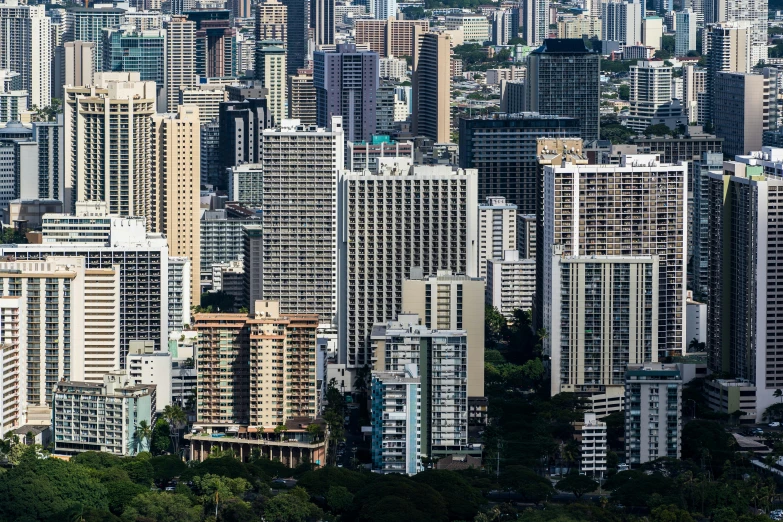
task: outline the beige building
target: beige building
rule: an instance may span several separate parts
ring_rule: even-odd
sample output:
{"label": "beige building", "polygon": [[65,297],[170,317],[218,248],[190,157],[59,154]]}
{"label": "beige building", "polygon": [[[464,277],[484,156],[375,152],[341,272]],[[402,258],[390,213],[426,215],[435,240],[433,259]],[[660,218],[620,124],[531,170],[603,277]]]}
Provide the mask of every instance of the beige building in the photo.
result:
{"label": "beige building", "polygon": [[200,126],[198,106],[178,106],[178,113],[152,116],[154,148],[155,154],[153,160],[153,210],[148,217],[154,231],[164,233],[167,237],[170,256],[182,256],[190,259],[191,273],[191,304],[196,305],[200,304]]}
{"label": "beige building", "polygon": [[316,331],[318,324],[318,315],[281,315],[278,301],[255,301],[253,314],[195,314],[194,327],[198,333],[197,366],[199,370],[197,380],[197,425],[249,425],[255,427],[273,428],[295,417],[314,418],[317,414],[316,357]]}
{"label": "beige building", "polygon": [[392,17],[386,20],[355,20],[355,41],[357,45],[368,44],[370,50],[377,52],[380,58],[413,56],[414,50],[414,40],[413,31],[415,26],[425,32],[429,31],[429,22],[425,20],[399,20]]}
{"label": "beige building", "polygon": [[297,119],[304,125],[316,125],[316,97],[312,69],[297,69],[297,75],[288,75],[288,119]]}
{"label": "beige building", "polygon": [[558,38],[565,39],[572,39],[576,38],[580,39],[586,36],[590,39],[594,38],[601,39],[601,18],[597,17],[580,15],[572,19],[559,21],[557,24]]}
{"label": "beige building", "polygon": [[423,277],[421,269],[413,269],[410,278],[405,280],[402,286],[402,309],[405,314],[415,314],[420,317],[424,326],[436,330],[463,330],[467,332],[468,347],[467,360],[468,397],[484,397],[484,323],[485,309],[483,300],[484,294],[484,283],[481,279],[462,275],[454,275],[450,270],[439,270],[436,276]]}
{"label": "beige building", "polygon": [[282,46],[282,42],[273,40],[256,42],[255,71],[256,78],[261,81],[261,87],[267,90],[266,96],[268,109],[272,115],[274,124],[279,125],[285,116],[287,77],[286,52]]}
{"label": "beige building", "polygon": [[188,21],[185,15],[174,15],[171,20],[165,24],[166,33],[165,52],[165,81],[166,109],[170,112],[174,111],[179,102],[179,93],[181,88],[195,84],[195,58],[196,36],[196,24],[192,21]]}
{"label": "beige building", "polygon": [[479,246],[478,250],[479,256],[478,262],[479,272],[479,277],[486,279],[487,275],[487,259],[502,258],[504,251],[516,249],[517,240],[517,206],[506,202],[505,197],[488,197],[486,203],[480,204],[478,208],[479,214]]}
{"label": "beige building", "polygon": [[464,41],[469,43],[472,42],[482,44],[489,39],[489,35],[490,31],[488,18],[482,14],[468,13],[458,13],[446,15],[445,20],[446,29],[451,30],[462,29],[464,36]]}
{"label": "beige building", "polygon": [[219,117],[219,107],[221,102],[228,101],[228,95],[224,85],[218,85],[209,83],[197,85],[181,87],[179,93],[179,105],[194,105],[198,107],[200,123],[203,125],[215,120]]}
{"label": "beige building", "polygon": [[531,311],[536,284],[536,259],[522,258],[517,250],[505,250],[498,256],[486,260],[486,289],[485,294],[486,304],[495,307],[508,321],[513,321],[515,310]]}
{"label": "beige building", "polygon": [[93,55],[95,46],[95,42],[75,41],[64,43],[65,62],[64,71],[64,81],[63,85],[80,86],[91,85],[95,68],[93,61]]}
{"label": "beige building", "polygon": [[150,172],[152,158],[150,117],[155,113],[156,93],[155,82],[141,82],[139,72],[121,73],[104,73],[95,73],[94,85],[90,86],[65,86],[64,134],[69,145],[65,147],[65,202],[66,212],[72,211],[76,201],[107,201],[109,213],[122,216],[149,216],[152,198]]}
{"label": "beige building", "polygon": [[276,0],[266,0],[256,4],[255,42],[260,42],[266,40],[276,40],[281,41],[284,47],[287,45],[287,6]]}
{"label": "beige building", "polygon": [[776,93],[777,89],[776,85],[770,85],[770,79],[760,74],[752,74],[725,72],[717,72],[714,79],[714,104],[716,108],[713,115],[714,130],[717,137],[724,139],[723,150],[724,154],[730,157],[747,154],[760,150],[763,144],[763,133],[777,124],[770,120],[770,104],[777,104]]}
{"label": "beige building", "polygon": [[411,124],[413,134],[417,136],[425,136],[439,143],[449,143],[451,139],[450,87],[451,83],[450,70],[450,58],[451,48],[448,36],[425,32],[422,27],[414,27],[413,32],[415,44],[413,59],[412,92],[413,104]]}
{"label": "beige building", "polygon": [[20,326],[20,316],[22,304],[22,298],[8,296],[0,298],[0,437],[4,436],[7,432],[21,425],[22,400],[23,396],[21,388],[22,381],[20,359],[22,348],[21,336],[25,335]]}

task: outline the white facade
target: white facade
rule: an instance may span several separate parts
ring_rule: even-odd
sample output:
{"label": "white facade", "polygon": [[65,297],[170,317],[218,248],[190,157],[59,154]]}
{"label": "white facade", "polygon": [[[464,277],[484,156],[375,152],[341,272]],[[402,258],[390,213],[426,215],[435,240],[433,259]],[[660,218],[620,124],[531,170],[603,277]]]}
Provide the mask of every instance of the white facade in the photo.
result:
{"label": "white facade", "polygon": [[126,363],[126,369],[132,385],[141,385],[151,384],[156,385],[156,397],[154,411],[158,413],[162,412],[165,407],[172,404],[172,356],[167,352],[154,352],[150,353],[129,353]]}
{"label": "white facade", "polygon": [[0,301],[0,438],[7,432],[23,424],[22,412],[24,395],[19,387],[23,381],[20,362],[26,331],[21,329],[20,320],[22,301],[21,297],[2,297]]}
{"label": "white facade", "polygon": [[51,23],[43,5],[25,5],[16,0],[6,0],[0,7],[0,69],[7,69],[22,74],[22,89],[28,92],[30,106],[47,107],[51,102],[51,79],[53,51]]}
{"label": "white facade", "polygon": [[640,61],[634,66],[630,66],[630,107],[627,124],[629,128],[638,132],[642,132],[659,118],[670,118],[670,103],[672,99],[672,68],[664,65],[664,62],[657,61]]}
{"label": "white facade", "polygon": [[190,318],[191,302],[190,298],[191,280],[191,263],[188,257],[169,257],[168,262],[168,327],[169,331],[182,331],[185,325],[190,323]]}
{"label": "white facade", "polygon": [[617,41],[624,45],[632,46],[643,41],[642,34],[642,19],[644,10],[644,6],[637,0],[630,1],[618,0],[610,0],[601,3],[602,13],[601,17],[602,21],[601,35],[604,40]]}
{"label": "white facade", "polygon": [[[403,281],[410,276],[412,267],[421,267],[424,274],[435,274],[440,270],[450,270],[454,273],[475,276],[477,272],[477,171],[473,169],[453,169],[449,166],[411,166],[401,158],[380,158],[381,170],[379,174],[353,173],[344,175],[341,189],[342,209],[339,243],[340,253],[340,289],[339,333],[340,361],[350,368],[358,368],[371,363],[368,336],[373,325],[403,312],[400,308]],[[438,216],[430,209],[439,208]]]}
{"label": "white facade", "polygon": [[117,243],[133,237],[145,237],[145,218],[125,218],[108,214],[106,202],[100,201],[76,201],[75,214],[45,214],[42,219],[42,243],[90,243],[100,245],[107,245],[112,237]]}
{"label": "white facade", "polygon": [[388,18],[397,16],[397,4],[396,0],[373,0],[370,3],[370,12],[373,17],[378,20],[387,20]]}
{"label": "white facade", "polygon": [[453,30],[461,28],[463,31],[465,43],[478,43],[482,44],[489,39],[489,22],[486,16],[478,14],[461,13],[446,15],[445,20],[446,29]]}
{"label": "white facade", "polygon": [[228,169],[228,196],[230,201],[235,201],[252,208],[262,208],[263,204],[263,166],[260,164],[242,164]]}
{"label": "white facade", "polygon": [[688,344],[688,349],[690,352],[690,343],[694,338],[700,343],[706,343],[707,339],[707,304],[693,300],[692,291],[688,291],[688,297],[686,301],[686,340]]}
{"label": "white facade", "polygon": [[412,364],[406,366],[404,370],[399,372],[373,372],[371,385],[372,401],[371,413],[372,419],[372,448],[373,466],[376,471],[383,473],[401,473],[412,475],[424,470],[421,463],[421,384],[417,366]]}
{"label": "white facade", "polygon": [[686,56],[689,50],[696,50],[697,15],[691,9],[687,8],[680,12],[676,13],[675,51],[675,57],[679,57]]}
{"label": "white facade", "polygon": [[408,69],[407,62],[403,59],[391,57],[379,59],[379,78],[386,78],[394,80],[403,81],[407,79],[407,73]]}
{"label": "white facade", "polygon": [[536,286],[536,260],[529,258],[520,258],[519,252],[515,250],[505,250],[500,257],[487,260],[486,288],[485,298],[486,304],[493,306],[508,320],[513,319],[515,309],[531,310]]}
{"label": "white facade", "polygon": [[579,423],[575,423],[576,438],[580,444],[581,455],[580,462],[580,471],[594,476],[603,474],[607,469],[607,455],[608,451],[607,434],[607,424],[598,420],[596,413],[585,413],[583,422]]}
{"label": "white facade", "polygon": [[516,249],[517,239],[516,219],[517,213],[517,206],[506,202],[505,197],[488,197],[486,203],[479,204],[478,210],[479,214],[479,254],[478,258],[479,276],[486,279],[487,275],[487,260],[502,258],[504,251]]}

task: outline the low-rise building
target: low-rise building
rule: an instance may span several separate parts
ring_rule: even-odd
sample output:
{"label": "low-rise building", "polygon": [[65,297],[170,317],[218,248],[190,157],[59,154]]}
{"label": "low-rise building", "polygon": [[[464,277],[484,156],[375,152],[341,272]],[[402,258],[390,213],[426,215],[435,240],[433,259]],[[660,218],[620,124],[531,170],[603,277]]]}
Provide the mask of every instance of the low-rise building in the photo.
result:
{"label": "low-rise building", "polygon": [[[707,328],[707,304],[693,300],[693,291],[688,291],[686,299],[686,352],[701,351],[705,350],[700,348],[706,343],[707,337],[706,326]],[[697,346],[690,346],[694,339],[696,340]]]}
{"label": "low-rise building", "polygon": [[124,371],[115,371],[105,375],[102,383],[63,381],[58,382],[54,391],[52,422],[55,455],[72,455],[87,451],[98,451],[123,456],[131,456],[149,449],[149,440],[140,436],[135,432],[142,421],[152,425],[156,389],[155,385],[134,385],[128,373]]}
{"label": "low-rise building", "polygon": [[[707,379],[704,383],[704,392],[709,408],[714,411],[731,415],[738,418],[740,423],[751,424],[755,422],[757,414],[757,404],[756,400],[757,390],[754,384],[748,381],[737,379],[717,379],[711,380]],[[687,411],[689,406],[685,405]],[[744,414],[736,413],[742,411]]]}
{"label": "low-rise building", "polygon": [[131,341],[126,362],[126,369],[133,385],[153,384],[157,386],[155,402],[153,406],[153,412],[158,413],[162,412],[165,407],[172,404],[172,357],[170,353],[165,351],[154,352],[154,344],[150,341]]}
{"label": "low-rise building", "polygon": [[607,470],[607,454],[608,450],[607,439],[607,424],[598,420],[596,413],[585,413],[583,421],[574,423],[574,428],[575,432],[574,437],[580,446],[581,453],[580,472],[594,476],[601,475]]}

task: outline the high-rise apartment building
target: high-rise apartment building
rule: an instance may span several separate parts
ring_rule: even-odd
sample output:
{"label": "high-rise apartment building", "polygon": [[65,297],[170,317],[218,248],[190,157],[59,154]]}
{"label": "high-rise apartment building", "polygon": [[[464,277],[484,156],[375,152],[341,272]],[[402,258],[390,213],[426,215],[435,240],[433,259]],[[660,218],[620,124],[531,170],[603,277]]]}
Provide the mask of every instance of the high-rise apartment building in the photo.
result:
{"label": "high-rise apartment building", "polygon": [[94,61],[95,43],[91,42],[77,41],[64,43],[64,74],[60,88],[66,85],[77,86],[84,86],[92,84],[93,76],[96,71]]}
{"label": "high-rise apartment building", "polygon": [[767,2],[755,0],[744,1],[732,0],[703,0],[706,6],[705,21],[708,31],[710,24],[721,23],[740,24],[748,29],[749,37],[749,57],[752,67],[763,61],[767,61],[768,9]]}
{"label": "high-rise apartment building", "polygon": [[586,36],[590,39],[594,37],[601,38],[601,22],[600,17],[580,15],[573,19],[560,21],[557,23],[558,27],[557,37],[561,39],[568,39],[579,38]]}
{"label": "high-rise apartment building", "polygon": [[65,380],[56,384],[56,396],[53,406],[52,425],[54,452],[63,455],[74,455],[87,451],[97,451],[123,456],[132,456],[144,451],[149,451],[149,440],[137,437],[136,432],[138,425],[142,422],[152,425],[156,392],[156,385],[134,385],[127,371],[116,371],[104,376],[102,382],[94,383]]}
{"label": "high-rise apartment building", "polygon": [[751,74],[732,72],[717,72],[713,80],[714,107],[720,108],[713,113],[713,122],[716,136],[724,139],[723,152],[729,156],[747,154],[761,149],[764,132],[775,128],[777,124],[776,119],[770,119],[770,113],[774,114],[772,105],[777,105],[777,84],[773,81],[770,85],[770,79],[760,74]]}
{"label": "high-rise apartment building", "polygon": [[288,97],[288,119],[298,119],[304,125],[316,125],[316,93],[313,81],[313,69],[298,69],[295,75],[289,75],[287,82],[288,87],[287,91]]}
{"label": "high-rise apartment building", "polygon": [[186,13],[187,19],[195,23],[195,74],[202,77],[229,77],[235,75],[237,62],[235,48],[235,29],[231,28],[230,11],[225,9],[196,9]]}
{"label": "high-rise apartment building", "polygon": [[191,86],[195,83],[195,52],[196,26],[195,22],[188,20],[186,16],[175,16],[165,25],[166,33],[165,56],[165,77],[166,111],[173,112],[178,104],[180,89]]}
{"label": "high-rise apartment building", "polygon": [[536,258],[536,214],[520,214],[517,215],[517,249],[522,259],[532,259]]}
{"label": "high-rise apartment building", "polygon": [[682,377],[678,365],[649,362],[643,364],[629,365],[625,378],[625,441],[626,463],[633,467],[661,458],[679,459],[681,450],[682,412]]}
{"label": "high-rise apartment building", "polygon": [[150,216],[153,199],[151,173],[152,140],[150,118],[155,113],[156,93],[154,82],[140,82],[138,73],[96,73],[94,85],[86,87],[65,87],[65,132],[69,145],[65,147],[66,183],[66,208],[70,209],[75,201],[107,201],[110,214],[125,216]]}
{"label": "high-rise apartment building", "polygon": [[429,32],[429,20],[396,20],[393,16],[382,20],[362,20],[358,19],[354,22],[355,34],[355,41],[357,45],[366,44],[382,58],[409,56],[413,56],[415,46],[414,41],[413,27],[420,27],[423,33]]}
{"label": "high-rise apartment building", "polygon": [[165,49],[166,31],[162,29],[157,29],[141,31],[137,30],[132,26],[124,25],[114,28],[104,29],[103,64],[104,70],[116,72],[138,72],[142,81],[151,81],[156,83],[161,113],[165,110],[165,97],[163,93],[165,86]]}
{"label": "high-rise apartment building", "polygon": [[706,101],[710,105],[705,108],[705,121],[713,122],[714,94],[714,83],[718,72],[731,72],[750,73],[753,66],[751,59],[751,37],[748,22],[725,22],[707,25],[702,41],[704,42],[702,52],[708,56],[707,62],[708,66],[706,92]]}
{"label": "high-rise apartment building", "polygon": [[[7,82],[3,81],[0,85],[0,123],[6,123],[12,121],[20,121],[19,113],[27,111],[28,105],[28,95],[27,91],[20,89],[11,89]],[[21,84],[21,75],[6,70],[6,73],[13,74],[18,81],[14,83]]]}
{"label": "high-rise apartment building", "polygon": [[550,4],[549,0],[522,0],[519,5],[520,28],[522,33],[522,38],[526,45],[537,47],[543,43],[544,39],[548,38],[549,30],[549,8]]}
{"label": "high-rise apartment building", "polygon": [[251,208],[261,209],[263,206],[263,169],[261,164],[243,164],[229,169],[228,180],[228,194],[229,200]]}
{"label": "high-rise apartment building", "polygon": [[[223,85],[209,84],[201,84],[192,86],[180,88],[178,105],[193,105],[198,106],[199,112],[200,123],[202,127],[213,121],[217,121],[219,114],[219,108],[221,103],[227,101],[227,93]],[[171,111],[176,111],[176,105]]]}
{"label": "high-rise apartment building", "polygon": [[593,140],[599,138],[600,114],[599,108],[600,98],[600,54],[587,49],[582,39],[568,40],[547,39],[541,47],[530,54],[527,61],[526,94],[526,110],[549,115],[569,116],[580,120],[581,137],[585,140]]}
{"label": "high-rise apartment building", "polygon": [[245,163],[260,164],[261,158],[262,130],[272,127],[272,117],[267,98],[249,98],[242,101],[229,101],[220,104],[219,115],[219,151],[221,163],[220,181],[219,185],[226,186],[224,179],[225,169]]}
{"label": "high-rise apartment building", "polygon": [[675,57],[687,56],[688,51],[696,50],[697,16],[690,8],[686,8],[682,11],[676,13],[675,52]]}
{"label": "high-rise apartment building", "polygon": [[479,204],[478,210],[479,214],[479,229],[478,276],[486,279],[487,274],[486,269],[488,259],[502,258],[504,250],[515,250],[517,241],[517,208],[515,204],[507,203],[505,197],[487,197],[486,202]]}
{"label": "high-rise apartment building", "polygon": [[[707,319],[707,349],[710,369],[756,384],[757,410],[757,423],[766,408],[777,401],[772,394],[783,385],[783,363],[777,362],[783,347],[783,334],[776,326],[778,296],[783,294],[783,282],[778,282],[781,231],[776,224],[783,216],[783,178],[773,174],[766,174],[765,162],[743,159],[749,163],[724,162],[723,172],[709,173],[707,191],[709,229]],[[775,152],[766,148],[767,157]]]}
{"label": "high-rise apartment building", "polygon": [[32,139],[37,143],[38,153],[38,198],[47,199],[63,200],[64,192],[65,171],[63,150],[64,146],[64,122],[63,115],[59,114],[54,121],[40,122],[32,122],[33,134]]}
{"label": "high-rise apartment building", "polygon": [[537,141],[538,137],[567,138],[580,136],[580,121],[575,118],[529,113],[499,114],[494,117],[461,118],[459,122],[459,156],[460,168],[477,168],[479,175],[479,198],[504,197],[507,204],[514,204],[520,214],[535,214],[539,205],[537,201]]}
{"label": "high-rise apartment building", "polygon": [[261,225],[260,216],[246,212],[238,213],[236,207],[229,205],[226,209],[202,211],[200,228],[201,232],[201,272],[211,272],[212,264],[225,263],[240,259],[242,255],[244,241],[243,226]]}
{"label": "high-rise apartment building", "polygon": [[335,19],[334,14],[335,0],[309,0],[310,14],[309,22],[313,37],[313,43],[316,49],[320,49],[324,45],[331,45],[335,43]]}
{"label": "high-rise apartment building", "polygon": [[287,6],[277,0],[265,0],[256,4],[255,27],[255,41],[260,42],[266,40],[276,40],[281,42],[284,48],[287,44]]}
{"label": "high-rise apartment building", "polygon": [[341,117],[333,116],[330,129],[302,126],[297,120],[284,120],[279,128],[263,130],[264,207],[263,218],[264,223],[262,277],[263,297],[280,302],[281,312],[285,314],[296,313],[318,314],[321,323],[333,323],[337,312],[337,208],[338,176],[344,165],[344,136]]}
{"label": "high-rise apartment building", "polygon": [[402,372],[373,372],[371,384],[372,444],[372,455],[374,468],[382,473],[402,473],[413,475],[424,469],[421,463],[421,415],[422,411],[421,396],[421,381],[416,364],[406,365]]}
{"label": "high-rise apartment building", "polygon": [[505,250],[501,255],[487,260],[485,298],[486,304],[496,308],[508,321],[512,321],[516,310],[528,311],[532,309],[536,285],[536,259],[522,258],[518,250]]}
{"label": "high-rise apartment building", "polygon": [[414,268],[409,279],[404,280],[402,286],[402,309],[405,314],[417,314],[425,327],[440,330],[466,330],[468,340],[467,367],[468,386],[467,393],[469,397],[484,397],[484,329],[482,325],[485,316],[484,293],[484,283],[482,279],[460,274],[454,274],[447,270],[439,270],[436,275],[425,276],[420,269]]}
{"label": "high-rise apartment building", "polygon": [[[552,245],[553,252],[539,252],[542,261],[537,293],[543,295],[542,314],[544,327],[549,333],[561,327],[555,325],[557,311],[553,308],[556,299],[555,272],[556,254],[565,258],[576,256],[657,256],[658,278],[655,282],[658,295],[657,310],[658,342],[655,348],[660,356],[679,354],[684,348],[687,247],[686,200],[687,180],[685,164],[661,164],[656,155],[624,155],[619,165],[591,165],[554,162],[544,167],[543,182],[542,245]],[[561,349],[551,337],[543,341],[553,360],[558,357],[557,351]]]}
{"label": "high-rise apartment building", "polygon": [[4,434],[22,425],[25,419],[22,418],[23,396],[21,389],[21,369],[26,363],[21,357],[23,337],[20,325],[20,316],[24,316],[22,309],[22,297],[8,297],[0,298],[0,376],[2,380],[0,398],[0,434]]}
{"label": "high-rise apartment building", "polygon": [[710,248],[709,241],[710,232],[709,225],[709,180],[708,173],[712,171],[723,172],[723,153],[717,153],[707,152],[702,154],[699,160],[694,161],[692,186],[693,198],[693,213],[690,220],[692,224],[689,228],[689,237],[692,237],[692,255],[691,260],[692,270],[690,287],[694,292],[694,297],[699,301],[705,302],[709,293],[709,252]]}
{"label": "high-rise apartment building", "polygon": [[376,93],[379,84],[378,63],[378,54],[371,51],[357,51],[355,44],[338,44],[335,52],[321,51],[314,52],[314,65],[313,80],[316,93],[316,123],[322,127],[328,127],[333,116],[341,116],[346,139],[350,141],[369,141],[376,132]]}
{"label": "high-rise apartment building", "polygon": [[[489,40],[490,32],[489,21],[485,15],[478,13],[472,13],[458,12],[445,15],[445,29],[452,30],[462,29],[465,42],[483,44]],[[547,3],[546,0],[541,0],[542,4]]]}
{"label": "high-rise apartment building", "polygon": [[602,23],[601,32],[603,40],[616,41],[623,45],[631,46],[643,41],[642,32],[642,19],[644,15],[645,5],[638,0],[610,0],[601,2],[601,17]]}
{"label": "high-rise apartment building", "polygon": [[260,80],[260,86],[266,90],[267,107],[271,115],[273,124],[276,125],[281,123],[285,116],[287,78],[286,73],[286,52],[281,41],[272,40],[256,41],[255,70],[256,79]]}
{"label": "high-rise apartment building", "polygon": [[391,17],[396,17],[397,13],[397,4],[396,0],[372,0],[369,5],[370,9],[370,13],[375,19],[382,20],[386,20]]}
{"label": "high-rise apartment building", "polygon": [[672,69],[659,60],[650,61],[640,61],[634,66],[630,66],[630,105],[627,126],[638,133],[642,133],[649,126],[662,121],[666,123],[675,121],[681,114],[680,104],[672,105]]}
{"label": "high-rise apartment building", "polygon": [[152,117],[152,143],[154,150],[152,161],[153,207],[147,221],[152,221],[151,230],[165,234],[168,242],[170,256],[184,256],[190,260],[191,304],[200,304],[200,196],[200,126],[197,106],[178,106],[178,114],[157,114]]}
{"label": "high-rise apartment building", "polygon": [[380,372],[404,372],[407,365],[417,365],[420,375],[427,377],[421,385],[421,457],[438,457],[469,451],[467,441],[468,411],[467,390],[468,386],[467,357],[469,347],[466,330],[457,330],[429,328],[421,324],[421,320],[416,314],[400,314],[396,319],[375,324],[372,329],[373,355],[373,369]]}
{"label": "high-rise apartment building", "polygon": [[[475,169],[455,170],[448,166],[414,166],[404,163],[400,165],[385,165],[378,174],[362,173],[346,174],[343,178],[344,224],[339,227],[345,235],[340,237],[340,306],[338,332],[341,361],[351,368],[359,368],[371,363],[372,357],[368,341],[372,325],[404,312],[402,305],[403,282],[411,276],[412,267],[421,267],[423,274],[433,275],[442,269],[457,274],[477,275],[477,175]],[[401,203],[389,207],[388,201]]]}
{"label": "high-rise apartment building", "polygon": [[309,20],[309,12],[307,3],[300,0],[281,0],[281,2],[286,8],[286,23],[287,39],[286,43],[287,57],[287,75],[289,76],[297,74],[297,70],[305,66],[308,46]]}
{"label": "high-rise apartment building", "polygon": [[44,5],[25,5],[16,0],[7,0],[0,5],[0,69],[6,69],[19,73],[22,79],[20,89],[28,91],[28,102],[30,106],[46,107],[50,105],[51,97],[51,77],[53,50],[50,19],[46,15]]}
{"label": "high-rise apartment building", "polygon": [[411,128],[413,134],[427,137],[438,143],[447,143],[451,141],[451,127],[450,88],[451,82],[450,63],[451,45],[449,35],[425,32],[421,27],[414,26],[413,31],[414,46],[413,53],[412,98],[413,102]]}
{"label": "high-rise apartment building", "polygon": [[[190,299],[192,283],[192,264],[189,258],[185,257],[169,257],[168,262],[168,332],[175,332],[183,331],[185,326],[190,323],[191,300]],[[199,273],[197,268],[196,275]]]}
{"label": "high-rise apartment building", "polygon": [[306,417],[313,418],[317,415],[316,402],[316,331],[318,324],[317,315],[281,314],[278,302],[256,301],[252,314],[195,314],[194,327],[198,333],[197,424],[222,425],[250,424],[254,426],[277,427],[293,417]]}
{"label": "high-rise apartment building", "polygon": [[73,42],[78,41],[95,43],[93,58],[96,73],[104,70],[104,29],[110,28],[121,25],[124,21],[125,9],[116,8],[103,4],[98,7],[74,7],[66,10],[65,25],[65,31],[63,37],[64,42]]}

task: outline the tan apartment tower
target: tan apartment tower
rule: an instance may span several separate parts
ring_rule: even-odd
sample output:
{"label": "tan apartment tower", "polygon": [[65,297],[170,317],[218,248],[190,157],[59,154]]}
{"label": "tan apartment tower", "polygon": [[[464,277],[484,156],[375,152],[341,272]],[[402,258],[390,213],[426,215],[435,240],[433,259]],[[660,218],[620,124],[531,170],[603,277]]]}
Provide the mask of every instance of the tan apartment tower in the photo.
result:
{"label": "tan apartment tower", "polygon": [[287,6],[276,0],[266,0],[257,4],[256,8],[255,41],[260,42],[266,40],[276,40],[281,41],[284,48],[287,43]]}
{"label": "tan apartment tower", "polygon": [[180,16],[174,15],[171,20],[165,24],[166,33],[165,54],[165,79],[166,111],[174,112],[179,102],[179,94],[182,87],[192,86],[195,82],[196,23],[188,20],[186,16]]}

